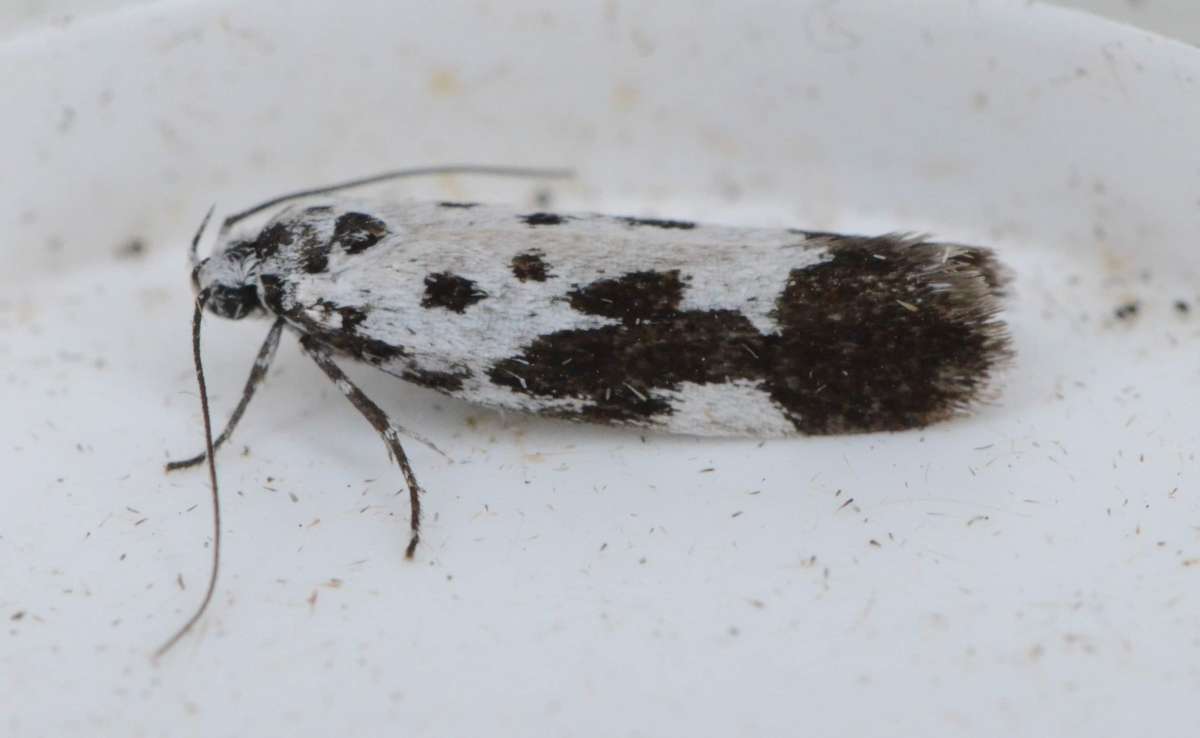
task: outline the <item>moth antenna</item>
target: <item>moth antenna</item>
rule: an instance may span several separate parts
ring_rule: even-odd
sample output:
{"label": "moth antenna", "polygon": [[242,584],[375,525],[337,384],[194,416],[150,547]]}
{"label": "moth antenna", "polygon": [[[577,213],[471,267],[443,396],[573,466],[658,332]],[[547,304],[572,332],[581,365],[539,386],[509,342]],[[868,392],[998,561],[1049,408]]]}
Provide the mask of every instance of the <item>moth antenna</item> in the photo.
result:
{"label": "moth antenna", "polygon": [[230,215],[224,220],[220,230],[222,236],[234,225],[244,219],[264,210],[288,201],[401,178],[453,174],[468,174],[490,176],[534,178],[568,178],[574,175],[573,170],[561,168],[531,168],[461,164],[412,168],[391,171],[321,187],[298,191],[273,198],[241,212]]}
{"label": "moth antenna", "polygon": [[215,463],[214,446],[209,405],[202,363],[200,347],[201,326],[204,306],[210,294],[207,290],[202,290],[196,298],[192,335],[194,362],[201,404],[209,472],[213,517],[213,555],[210,575],[206,591],[200,604],[185,624],[161,646],[154,652],[153,660],[157,661],[190,632],[206,611],[213,597],[219,571],[221,538],[220,504]]}
{"label": "moth antenna", "polygon": [[[273,325],[259,350],[237,406],[231,414],[223,431],[216,438],[213,449],[219,449],[231,436],[258,388],[265,378],[278,346],[280,335],[286,323],[283,319],[277,319]],[[191,467],[203,463],[207,454],[202,453],[190,458],[167,462],[164,471],[170,472]]]}
{"label": "moth antenna", "polygon": [[200,261],[198,254],[198,245],[215,209],[215,203],[210,208],[203,219],[191,242],[189,254],[190,259],[193,269],[198,268]]}

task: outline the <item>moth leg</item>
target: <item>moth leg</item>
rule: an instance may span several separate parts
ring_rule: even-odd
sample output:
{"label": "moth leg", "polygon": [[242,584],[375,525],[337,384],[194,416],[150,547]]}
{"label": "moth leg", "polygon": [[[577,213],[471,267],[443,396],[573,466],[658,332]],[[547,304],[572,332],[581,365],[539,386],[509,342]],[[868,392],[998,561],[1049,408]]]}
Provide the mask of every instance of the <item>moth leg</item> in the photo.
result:
{"label": "moth leg", "polygon": [[[232,434],[258,387],[266,375],[275,355],[279,343],[281,332],[285,324],[284,319],[278,319],[272,326],[264,342],[261,346],[243,390],[241,399],[227,422],[225,427],[213,444],[214,451],[226,442]],[[207,455],[203,452],[192,457],[167,463],[165,469],[169,472],[194,466],[203,462]]]}
{"label": "moth leg", "polygon": [[420,537],[420,495],[422,491],[411,468],[408,458],[399,440],[400,428],[391,422],[386,413],[351,382],[334,361],[329,351],[308,336],[303,336],[300,341],[304,352],[309,355],[339,389],[371,424],[381,436],[388,450],[390,458],[399,464],[409,491],[411,514],[411,538],[406,550],[406,558],[412,558]]}

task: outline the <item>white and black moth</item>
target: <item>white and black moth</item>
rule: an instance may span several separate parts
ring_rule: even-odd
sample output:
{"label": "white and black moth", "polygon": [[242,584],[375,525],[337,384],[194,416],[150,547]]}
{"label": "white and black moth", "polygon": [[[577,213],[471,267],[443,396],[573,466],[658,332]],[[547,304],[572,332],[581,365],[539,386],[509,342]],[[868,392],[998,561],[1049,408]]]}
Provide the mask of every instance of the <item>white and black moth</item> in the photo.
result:
{"label": "white and black moth", "polygon": [[[419,539],[420,489],[399,441],[403,431],[341,372],[338,360],[362,361],[402,380],[490,408],[693,435],[762,437],[909,430],[962,413],[986,396],[996,369],[1012,355],[1005,326],[997,317],[1007,275],[987,249],[899,235],[864,237],[791,229],[760,229],[697,224],[690,221],[544,212],[465,202],[365,202],[330,195],[348,186],[434,171],[537,175],[539,171],[451,167],[400,172],[277,198],[226,220],[213,255],[198,261],[193,243],[193,282],[198,294],[194,336],[198,377],[203,382],[199,358],[199,324],[203,308],[231,320],[265,313],[275,320],[228,426],[214,445],[225,442],[269,365],[283,329],[295,334],[306,352],[375,428],[404,473],[412,505],[410,557]],[[249,215],[283,206],[257,231],[230,236],[230,227]],[[215,504],[216,468],[209,464]],[[204,454],[169,467],[199,463]],[[210,460],[213,446],[205,407]]]}

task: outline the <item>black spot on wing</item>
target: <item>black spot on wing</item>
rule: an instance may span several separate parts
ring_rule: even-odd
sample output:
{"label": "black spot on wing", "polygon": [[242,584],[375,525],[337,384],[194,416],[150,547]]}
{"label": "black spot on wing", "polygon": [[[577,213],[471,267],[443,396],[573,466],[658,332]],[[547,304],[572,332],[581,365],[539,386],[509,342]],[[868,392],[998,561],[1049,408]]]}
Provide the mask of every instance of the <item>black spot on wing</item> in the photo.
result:
{"label": "black spot on wing", "polygon": [[571,219],[570,216],[566,216],[550,213],[540,212],[519,216],[520,220],[531,227],[546,226],[556,226],[564,223]]}
{"label": "black spot on wing", "polygon": [[250,246],[259,261],[270,259],[285,251],[295,254],[300,268],[307,273],[319,273],[327,270],[329,245],[320,241],[315,230],[310,223],[300,218],[270,224],[261,231]]}
{"label": "black spot on wing", "polygon": [[664,272],[645,271],[629,273],[614,279],[598,280],[573,290],[567,295],[572,308],[586,314],[617,318],[629,323],[668,318],[675,315],[681,300],[684,286],[677,269]]}
{"label": "black spot on wing", "polygon": [[769,341],[769,373],[764,379],[773,399],[786,409],[799,431],[812,434],[909,429],[944,419],[975,401],[995,364],[1009,357],[1008,341],[1001,324],[994,320],[996,290],[990,285],[987,271],[977,266],[991,255],[973,248],[971,258],[948,259],[943,245],[885,237],[842,240],[832,246],[832,260],[792,272],[773,314],[782,330]]}
{"label": "black spot on wing", "polygon": [[544,260],[544,253],[538,250],[533,250],[515,255],[511,261],[512,272],[517,279],[522,282],[532,281],[537,282],[545,282],[549,275],[548,267]]}
{"label": "black spot on wing", "polygon": [[650,322],[603,327],[591,330],[565,330],[539,337],[515,357],[498,362],[488,373],[493,382],[527,395],[586,400],[581,418],[596,422],[645,422],[672,412],[668,401],[651,396],[652,389],[674,389],[682,382],[719,383],[738,378],[753,378],[762,374],[761,359],[764,339],[744,316],[732,311],[684,311]]}
{"label": "black spot on wing", "polygon": [[280,249],[293,243],[295,238],[291,228],[286,223],[274,223],[263,229],[252,243],[252,247],[255,255],[260,261],[276,256]]}
{"label": "black spot on wing", "polygon": [[471,378],[472,372],[465,367],[460,367],[451,372],[428,370],[414,367],[404,370],[401,377],[405,380],[415,384],[448,393],[457,391],[461,389],[465,380]]}
{"label": "black spot on wing", "polygon": [[327,253],[319,250],[313,250],[305,253],[301,262],[301,268],[306,272],[311,274],[322,273],[328,269],[328,258]]}
{"label": "black spot on wing", "polygon": [[651,227],[663,229],[673,229],[688,230],[693,229],[697,226],[694,222],[678,220],[630,217],[621,217],[617,219],[633,227]]}
{"label": "black spot on wing", "polygon": [[322,273],[328,270],[328,248],[323,246],[312,246],[314,247],[304,249],[301,253],[300,267],[307,273],[312,274]]}
{"label": "black spot on wing", "polygon": [[339,216],[335,222],[333,242],[339,245],[349,254],[357,254],[376,244],[388,234],[388,229],[385,223],[379,219],[364,213],[354,212],[348,212]]}
{"label": "black spot on wing", "polygon": [[487,294],[478,288],[474,281],[448,272],[440,272],[427,275],[425,279],[425,293],[421,303],[422,307],[429,309],[441,308],[462,314],[469,306],[486,298]]}
{"label": "black spot on wing", "polygon": [[477,207],[479,203],[471,202],[462,202],[442,201],[437,203],[438,207],[444,208],[463,209],[467,209]]}

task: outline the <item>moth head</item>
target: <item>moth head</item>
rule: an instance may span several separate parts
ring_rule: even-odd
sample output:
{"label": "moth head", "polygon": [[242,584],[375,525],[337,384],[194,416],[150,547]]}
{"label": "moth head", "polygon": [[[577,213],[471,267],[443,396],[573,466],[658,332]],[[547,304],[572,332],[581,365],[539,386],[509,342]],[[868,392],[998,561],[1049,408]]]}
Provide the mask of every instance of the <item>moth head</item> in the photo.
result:
{"label": "moth head", "polygon": [[257,289],[257,261],[252,243],[241,241],[229,242],[225,240],[229,222],[222,226],[219,237],[224,246],[219,246],[211,256],[201,259],[198,253],[199,243],[216,206],[209,209],[192,239],[189,253],[192,266],[191,279],[193,286],[199,297],[199,303],[218,316],[233,319],[239,319],[262,308]]}
{"label": "moth head", "polygon": [[210,312],[224,318],[239,319],[262,310],[257,284],[256,261],[251,244],[242,242],[233,244],[200,261],[192,272],[193,286],[197,292],[206,296],[205,305]]}

